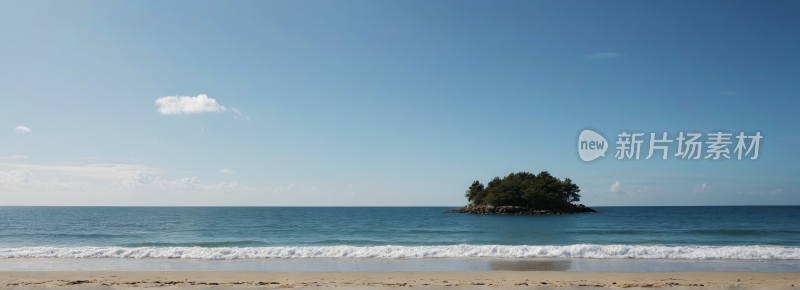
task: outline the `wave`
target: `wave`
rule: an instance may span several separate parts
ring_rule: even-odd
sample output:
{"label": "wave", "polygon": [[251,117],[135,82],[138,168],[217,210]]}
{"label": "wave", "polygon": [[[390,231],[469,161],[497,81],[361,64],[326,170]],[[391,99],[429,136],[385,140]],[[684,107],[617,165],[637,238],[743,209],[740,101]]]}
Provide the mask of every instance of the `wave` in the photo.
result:
{"label": "wave", "polygon": [[378,246],[366,247],[344,246],[294,247],[227,247],[217,248],[195,247],[38,247],[0,248],[0,259],[19,258],[95,258],[210,259],[225,260],[238,259],[287,258],[462,258],[470,257],[527,258],[545,257],[556,258],[682,259],[739,259],[743,260],[766,259],[792,260],[800,259],[800,247],[762,246],[662,246],[577,244],[561,246],[526,246],[480,245],[418,246],[414,247],[400,246]]}
{"label": "wave", "polygon": [[170,243],[156,242],[136,243],[132,243],[122,244],[119,246],[124,247],[136,248],[139,247],[161,247],[159,248],[168,247],[236,247],[258,245],[269,245],[269,243],[260,241],[250,240],[243,240],[241,241],[208,242],[184,243]]}

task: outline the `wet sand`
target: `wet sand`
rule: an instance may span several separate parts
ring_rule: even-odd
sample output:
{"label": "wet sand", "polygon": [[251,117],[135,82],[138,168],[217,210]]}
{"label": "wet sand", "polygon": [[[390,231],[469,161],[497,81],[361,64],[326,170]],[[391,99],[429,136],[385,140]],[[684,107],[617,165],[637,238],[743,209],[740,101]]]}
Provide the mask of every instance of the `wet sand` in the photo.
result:
{"label": "wet sand", "polygon": [[701,288],[710,287],[745,288],[800,289],[800,273],[774,272],[578,272],[556,271],[469,271],[379,272],[270,272],[216,271],[0,271],[0,287],[24,289],[43,288],[54,288],[87,289],[167,287],[178,289],[183,288],[268,288],[273,289],[319,287],[338,287],[371,289],[377,287],[423,287],[433,289],[467,288],[472,289],[530,288],[543,289],[554,287],[579,288],[588,287],[634,288],[639,287],[654,287]]}

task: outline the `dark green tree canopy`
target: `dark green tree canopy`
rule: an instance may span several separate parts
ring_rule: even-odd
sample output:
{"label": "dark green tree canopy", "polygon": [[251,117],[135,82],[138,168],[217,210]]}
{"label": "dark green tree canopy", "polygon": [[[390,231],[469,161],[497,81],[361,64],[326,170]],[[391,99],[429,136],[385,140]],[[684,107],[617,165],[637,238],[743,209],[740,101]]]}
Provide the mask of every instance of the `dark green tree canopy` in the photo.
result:
{"label": "dark green tree canopy", "polygon": [[496,177],[490,181],[486,187],[478,181],[473,182],[466,192],[466,196],[472,205],[513,206],[521,206],[540,209],[552,209],[572,207],[572,202],[580,202],[579,187],[568,178],[561,180],[544,171],[537,175],[527,172],[512,173],[503,178]]}

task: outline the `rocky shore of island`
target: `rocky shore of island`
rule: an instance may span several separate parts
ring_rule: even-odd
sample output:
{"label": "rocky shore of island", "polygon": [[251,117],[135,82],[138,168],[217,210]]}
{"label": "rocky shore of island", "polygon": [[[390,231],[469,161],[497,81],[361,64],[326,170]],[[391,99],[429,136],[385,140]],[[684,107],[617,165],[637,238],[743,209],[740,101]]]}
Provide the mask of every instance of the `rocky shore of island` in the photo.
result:
{"label": "rocky shore of island", "polygon": [[593,213],[600,213],[597,211],[580,204],[570,208],[552,209],[536,209],[519,206],[502,206],[480,205],[475,206],[471,205],[468,205],[462,208],[444,212],[446,213],[457,213],[480,214],[493,214],[516,215],[539,215],[562,214]]}

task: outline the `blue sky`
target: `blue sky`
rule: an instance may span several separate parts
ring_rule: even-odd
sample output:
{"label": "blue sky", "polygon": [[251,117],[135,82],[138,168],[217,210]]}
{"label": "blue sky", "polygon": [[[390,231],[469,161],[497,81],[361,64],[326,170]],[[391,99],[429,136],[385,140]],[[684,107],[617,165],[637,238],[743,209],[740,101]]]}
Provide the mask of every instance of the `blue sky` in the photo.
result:
{"label": "blue sky", "polygon": [[[569,177],[579,185],[586,205],[723,205],[800,204],[798,173],[798,80],[800,76],[799,3],[795,1],[283,1],[89,1],[52,2],[16,1],[0,3],[0,97],[0,205],[31,205],[455,206],[465,204],[464,192],[474,179],[484,181],[516,171],[549,171],[557,177]],[[613,138],[620,132],[715,132],[762,132],[759,160],[660,160],[616,161],[613,147],[604,159],[587,165],[577,160],[576,135],[588,125]],[[204,108],[179,114],[163,114],[159,98],[202,95],[214,100]]]}

